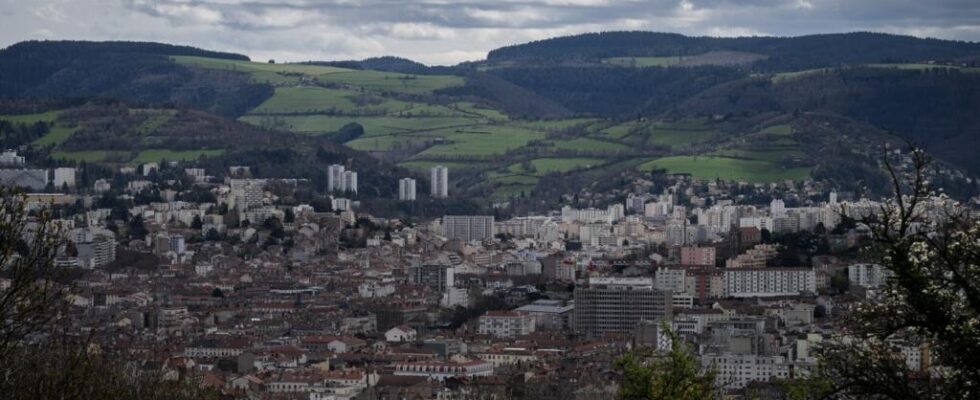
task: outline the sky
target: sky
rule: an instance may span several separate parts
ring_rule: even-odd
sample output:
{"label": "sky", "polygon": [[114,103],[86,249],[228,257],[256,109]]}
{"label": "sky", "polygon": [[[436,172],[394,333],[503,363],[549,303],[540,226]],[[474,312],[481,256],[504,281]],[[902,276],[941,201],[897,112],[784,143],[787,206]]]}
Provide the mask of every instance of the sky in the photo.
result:
{"label": "sky", "polygon": [[980,41],[980,0],[0,0],[0,47],[31,39],[112,40],[157,41],[246,54],[254,60],[298,61],[359,59],[384,55],[401,56],[432,65],[446,65],[485,58],[487,51],[503,46],[576,33],[618,30],[642,30],[725,37],[755,35],[793,36],[806,34],[859,31],[874,31],[957,40]]}

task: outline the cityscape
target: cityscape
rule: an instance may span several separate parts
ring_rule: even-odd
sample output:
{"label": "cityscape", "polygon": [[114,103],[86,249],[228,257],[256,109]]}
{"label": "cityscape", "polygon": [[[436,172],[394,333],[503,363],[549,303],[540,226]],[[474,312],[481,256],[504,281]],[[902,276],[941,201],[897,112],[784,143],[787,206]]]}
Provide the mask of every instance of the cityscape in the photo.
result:
{"label": "cityscape", "polygon": [[[646,13],[618,2],[529,2],[525,9],[474,1],[465,12],[513,36],[464,40],[464,23],[424,22],[411,39],[395,39],[365,27],[358,45],[386,54],[355,60],[362,50],[339,50],[335,58],[311,48],[310,56],[333,61],[296,60],[291,46],[252,50],[264,57],[254,61],[221,30],[213,41],[188,38],[218,26],[254,39],[254,29],[270,30],[269,40],[334,11],[355,18],[391,18],[389,7],[415,16],[452,14],[440,4],[357,4],[296,2],[284,9],[270,3],[161,1],[124,10],[189,31],[153,41],[129,41],[123,26],[110,37],[92,36],[87,20],[77,37],[24,37],[1,28],[0,115],[0,397],[14,399],[442,400],[569,399],[980,399],[980,112],[980,38],[932,30],[871,33],[845,15],[818,21],[834,32],[839,22],[855,33],[798,32],[778,25],[755,25],[773,31],[726,34],[682,24],[678,34],[607,19],[604,13]],[[596,28],[568,31],[544,27],[560,18],[592,20]],[[728,13],[724,7],[680,2],[680,12]],[[980,7],[969,5],[964,26],[978,33]],[[0,22],[27,12],[12,3],[0,9]],[[451,44],[486,59],[432,51]],[[787,16],[826,6],[804,2]],[[414,50],[437,66],[406,60]],[[951,13],[959,7],[942,2],[931,7]],[[523,38],[537,24],[548,34]],[[288,16],[290,28],[271,23]]]}

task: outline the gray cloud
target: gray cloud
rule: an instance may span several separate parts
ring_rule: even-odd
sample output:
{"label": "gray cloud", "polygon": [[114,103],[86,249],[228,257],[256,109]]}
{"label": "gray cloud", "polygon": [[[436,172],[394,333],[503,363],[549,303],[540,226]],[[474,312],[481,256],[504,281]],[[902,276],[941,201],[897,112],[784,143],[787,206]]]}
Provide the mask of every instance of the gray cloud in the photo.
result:
{"label": "gray cloud", "polygon": [[0,47],[26,39],[149,40],[186,44],[213,49],[240,52],[258,59],[273,58],[292,61],[316,59],[343,59],[392,54],[440,65],[482,58],[491,48],[560,35],[607,30],[655,30],[697,35],[735,36],[740,35],[785,35],[868,30],[972,41],[980,40],[980,1],[967,0],[545,0],[33,0],[0,0]]}

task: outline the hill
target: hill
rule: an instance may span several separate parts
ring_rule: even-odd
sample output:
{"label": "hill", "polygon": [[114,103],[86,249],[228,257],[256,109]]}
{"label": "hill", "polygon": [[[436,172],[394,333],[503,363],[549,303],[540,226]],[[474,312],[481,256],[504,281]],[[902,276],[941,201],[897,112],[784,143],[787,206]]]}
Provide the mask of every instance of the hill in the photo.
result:
{"label": "hill", "polygon": [[35,165],[47,166],[70,165],[97,165],[114,167],[152,162],[175,161],[207,167],[208,173],[221,176],[233,165],[250,165],[256,177],[309,179],[314,189],[325,190],[327,166],[334,163],[345,164],[358,171],[361,191],[373,196],[390,197],[397,186],[397,177],[407,173],[359,152],[314,136],[271,131],[197,110],[185,108],[140,107],[114,101],[91,101],[79,104],[24,101],[0,101],[0,139],[5,148],[20,148]]}
{"label": "hill", "polygon": [[[84,96],[61,109],[87,105],[85,98],[123,98],[131,108],[173,110],[182,116],[199,109],[237,118],[239,133],[216,129],[213,136],[186,135],[167,126],[168,111],[147,120],[129,121],[140,116],[113,117],[121,126],[161,124],[156,134],[121,134],[113,136],[74,132],[70,120],[59,118],[49,130],[57,133],[30,140],[61,153],[114,152],[87,156],[102,162],[130,163],[160,156],[232,160],[295,159],[294,167],[261,167],[321,179],[316,151],[256,144],[278,135],[286,142],[331,150],[319,155],[344,154],[340,142],[362,163],[375,162],[381,172],[389,162],[423,176],[427,167],[440,164],[450,167],[456,194],[482,201],[524,198],[554,199],[555,191],[614,185],[626,174],[647,174],[661,171],[685,173],[700,179],[725,179],[758,183],[817,178],[857,192],[883,187],[877,159],[883,142],[900,145],[903,139],[923,141],[943,160],[977,174],[979,168],[972,153],[978,139],[977,108],[976,44],[863,33],[782,38],[707,38],[647,32],[613,32],[552,39],[494,50],[484,62],[465,63],[452,68],[429,68],[409,60],[387,57],[355,61],[299,63],[252,62],[245,57],[185,49],[170,55],[171,47],[117,55],[107,51],[99,61],[83,57],[11,98]],[[26,125],[8,139],[13,142],[38,133]],[[396,185],[379,176],[377,193],[388,193]],[[15,74],[27,74],[28,63],[7,64]],[[175,153],[195,149],[213,153]]]}
{"label": "hill", "polygon": [[0,51],[0,98],[91,97],[122,99],[132,103],[151,104],[181,104],[225,115],[238,115],[256,105],[272,94],[272,88],[268,85],[251,82],[246,75],[232,71],[216,71],[190,68],[171,62],[170,55],[207,57],[215,59],[247,61],[247,56],[157,43],[135,42],[33,41],[15,44]]}
{"label": "hill", "polygon": [[598,63],[605,59],[621,57],[693,57],[711,52],[725,51],[759,55],[758,59],[748,64],[750,69],[766,72],[786,71],[869,63],[894,63],[924,61],[948,61],[980,55],[980,44],[868,32],[811,35],[795,37],[738,37],[734,38],[694,37],[668,33],[633,31],[592,33],[548,39],[499,48],[488,53],[486,64],[493,65],[549,61],[553,63],[583,62]]}

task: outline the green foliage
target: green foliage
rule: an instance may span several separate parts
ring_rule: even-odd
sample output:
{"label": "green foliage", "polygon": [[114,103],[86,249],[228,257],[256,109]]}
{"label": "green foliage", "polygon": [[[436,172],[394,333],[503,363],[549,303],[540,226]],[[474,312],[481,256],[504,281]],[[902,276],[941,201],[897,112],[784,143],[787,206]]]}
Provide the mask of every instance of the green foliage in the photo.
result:
{"label": "green foliage", "polygon": [[[980,265],[980,223],[971,212],[951,203],[940,205],[928,201],[930,191],[926,179],[929,161],[920,149],[912,149],[913,171],[908,178],[889,167],[896,194],[875,217],[864,221],[872,229],[873,243],[868,252],[876,261],[894,274],[878,297],[867,299],[852,310],[847,326],[848,335],[839,337],[825,345],[821,353],[822,367],[814,378],[833,382],[832,393],[843,398],[927,399],[977,398],[980,394],[980,371],[977,367],[977,356],[980,352]],[[895,344],[898,340],[913,346],[921,344],[929,348],[932,368],[923,371],[909,367]]]}
{"label": "green foliage", "polygon": [[716,392],[714,371],[705,371],[700,367],[697,359],[684,342],[668,329],[673,348],[665,354],[658,354],[648,349],[639,349],[625,355],[615,361],[615,365],[623,374],[623,380],[617,397],[622,400],[697,400],[713,398]]}

